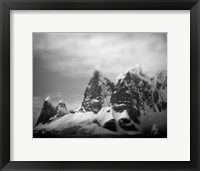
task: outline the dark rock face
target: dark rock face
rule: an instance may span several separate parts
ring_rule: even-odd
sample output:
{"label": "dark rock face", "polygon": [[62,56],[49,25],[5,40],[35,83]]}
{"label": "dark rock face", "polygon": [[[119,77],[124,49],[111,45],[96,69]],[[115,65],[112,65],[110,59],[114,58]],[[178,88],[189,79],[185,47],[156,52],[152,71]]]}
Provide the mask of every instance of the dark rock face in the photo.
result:
{"label": "dark rock face", "polygon": [[63,116],[67,114],[57,109],[56,110],[56,117],[58,118]]}
{"label": "dark rock face", "polygon": [[43,107],[40,114],[39,118],[38,118],[36,126],[40,123],[45,124],[49,121],[49,119],[55,116],[57,112],[56,110],[49,101],[45,100],[43,104]]}
{"label": "dark rock face", "polygon": [[136,73],[127,72],[122,79],[119,79],[114,91],[112,94],[111,99],[111,103],[115,111],[120,112],[127,110],[128,113],[130,117],[134,122],[139,124],[139,118],[141,114],[142,111],[144,111],[144,107],[145,101],[147,105],[152,106],[152,88],[150,84],[144,79],[141,78],[144,77]]}
{"label": "dark rock face", "polygon": [[[156,85],[153,93],[153,101],[155,105],[159,112],[163,111],[161,110],[166,110],[167,108],[167,75],[166,71],[164,72],[157,73],[157,74],[154,78],[154,84]],[[155,107],[154,106],[154,111],[156,111]]]}
{"label": "dark rock face", "polygon": [[77,112],[78,111],[72,110],[70,110],[70,113],[73,114]]}
{"label": "dark rock face", "polygon": [[103,127],[112,131],[115,131],[116,133],[117,129],[116,126],[115,121],[116,120],[113,119],[109,120],[109,121],[105,123]]}
{"label": "dark rock face", "polygon": [[157,103],[159,99],[159,95],[157,91],[155,90],[153,94],[153,102],[156,103]]}
{"label": "dark rock face", "polygon": [[130,119],[125,118],[121,118],[119,121],[119,126],[123,129],[127,131],[134,131],[139,130],[134,126],[136,125],[132,124]]}
{"label": "dark rock face", "polygon": [[162,110],[166,110],[167,108],[167,102],[166,101],[162,101]]}
{"label": "dark rock face", "polygon": [[51,103],[51,101],[49,97],[47,97],[44,102],[43,104],[43,108],[42,109],[36,125],[34,126],[36,126],[40,123],[45,124],[47,123],[48,124],[53,121],[67,114],[67,108],[65,102],[64,103],[61,99],[59,102],[57,106],[55,108]]}
{"label": "dark rock face", "polygon": [[166,72],[162,72],[158,73],[155,77],[151,79],[144,74],[142,73],[141,68],[138,67],[131,70],[119,78],[111,97],[111,101],[110,102],[116,112],[122,112],[125,110],[127,111],[129,116],[131,120],[138,124],[140,123],[140,116],[146,112],[145,110],[145,106],[149,106],[149,108],[153,108],[155,112],[160,112],[167,109],[167,74]]}
{"label": "dark rock face", "polygon": [[85,91],[84,96],[84,97],[80,111],[84,112],[91,111],[95,113],[95,114],[99,112],[102,107],[103,104],[106,97],[110,95],[111,95],[112,91],[114,87],[114,84],[108,79],[104,77],[103,78],[99,72],[100,71],[95,71],[93,76],[89,82],[89,83]]}
{"label": "dark rock face", "polygon": [[56,108],[56,112],[57,114],[56,115],[58,118],[64,116],[66,113],[67,115],[67,108],[65,102],[64,102],[61,100],[57,106]]}

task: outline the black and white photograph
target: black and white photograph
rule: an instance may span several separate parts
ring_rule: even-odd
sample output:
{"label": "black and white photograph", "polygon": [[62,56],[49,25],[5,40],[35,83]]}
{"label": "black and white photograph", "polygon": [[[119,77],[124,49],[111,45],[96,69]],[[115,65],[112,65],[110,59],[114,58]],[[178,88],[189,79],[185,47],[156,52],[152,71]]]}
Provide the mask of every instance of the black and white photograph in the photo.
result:
{"label": "black and white photograph", "polygon": [[32,33],[33,75],[33,138],[167,138],[167,33],[159,32],[65,32],[34,32]]}

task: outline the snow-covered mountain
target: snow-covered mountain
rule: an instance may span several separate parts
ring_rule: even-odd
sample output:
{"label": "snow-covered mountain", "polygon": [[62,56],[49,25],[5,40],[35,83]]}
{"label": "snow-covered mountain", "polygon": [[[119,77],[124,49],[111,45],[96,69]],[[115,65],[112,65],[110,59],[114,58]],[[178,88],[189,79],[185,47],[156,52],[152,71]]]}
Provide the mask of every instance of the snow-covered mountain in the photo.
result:
{"label": "snow-covered mountain", "polygon": [[139,124],[140,120],[139,118],[141,114],[145,114],[145,110],[144,106],[145,104],[150,106],[151,107],[152,106],[151,101],[152,103],[152,87],[149,83],[148,81],[148,77],[144,75],[142,71],[140,66],[139,66],[134,67],[134,68],[119,76],[118,77],[117,84],[113,93],[112,94],[111,99],[111,103],[115,111],[121,112],[125,110],[127,111],[130,117],[135,123]]}
{"label": "snow-covered mountain", "polygon": [[36,126],[41,123],[44,124],[51,122],[56,119],[61,117],[68,113],[67,110],[66,103],[62,100],[61,99],[56,107],[53,105],[51,100],[50,97],[47,97],[44,101],[42,110],[41,111],[40,115],[37,121]]}
{"label": "snow-covered mountain", "polygon": [[80,111],[85,112],[91,111],[96,114],[100,111],[103,105],[106,101],[106,97],[107,99],[111,94],[113,90],[114,86],[114,83],[113,83],[107,78],[103,76],[102,75],[98,70],[96,70],[93,75],[89,82],[84,94],[84,97]]}
{"label": "snow-covered mountain", "polygon": [[167,74],[165,71],[157,73],[154,78],[149,78],[148,76],[143,73],[141,67],[137,65],[137,66],[130,70],[122,74],[117,77],[117,83],[111,97],[111,101],[110,101],[112,105],[114,110],[117,111],[121,112],[125,110],[127,110],[128,113],[130,117],[134,122],[139,124],[141,115],[145,115],[146,113],[146,107],[153,108],[155,112],[161,112],[161,111],[166,109],[167,107]]}
{"label": "snow-covered mountain", "polygon": [[50,97],[47,97],[44,102],[43,105],[40,115],[37,121],[36,126],[40,123],[45,124],[49,121],[50,118],[54,117],[57,113],[56,109],[52,104]]}
{"label": "snow-covered mountain", "polygon": [[67,108],[66,103],[62,100],[60,100],[56,108],[57,114],[58,117],[63,116],[66,114],[67,114]]}
{"label": "snow-covered mountain", "polygon": [[110,136],[119,136],[123,135],[134,136],[157,136],[166,137],[167,113],[167,71],[158,72],[153,78],[148,77],[142,70],[138,65],[133,68],[118,76],[115,84],[105,77],[99,71],[95,71],[86,88],[81,106],[79,110],[74,110],[68,113],[66,103],[61,100],[56,107],[53,107],[48,97],[45,101],[44,105],[37,123],[37,125],[34,129],[34,135],[45,135],[66,137],[67,136],[89,136],[93,135]]}

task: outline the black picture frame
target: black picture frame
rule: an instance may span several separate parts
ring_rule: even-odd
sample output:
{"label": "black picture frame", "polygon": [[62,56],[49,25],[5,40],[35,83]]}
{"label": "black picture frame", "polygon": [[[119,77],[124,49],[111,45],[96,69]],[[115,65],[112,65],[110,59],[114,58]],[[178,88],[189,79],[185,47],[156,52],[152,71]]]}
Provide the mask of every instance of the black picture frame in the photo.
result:
{"label": "black picture frame", "polygon": [[[179,170],[183,171],[190,170],[200,170],[200,119],[199,112],[200,82],[200,68],[200,58],[200,4],[199,0],[123,0],[0,0],[0,92],[1,96],[0,101],[0,166],[1,170],[77,170],[151,170]],[[148,161],[134,162],[122,161],[124,162],[106,162],[102,161],[96,162],[88,162],[77,161],[71,162],[55,161],[51,162],[43,161],[10,161],[10,85],[10,10],[190,10],[190,86],[190,126],[191,124],[190,133],[190,152],[191,152],[190,156],[191,160],[187,162],[181,161],[167,161],[157,162],[159,161],[152,162]],[[173,156],[173,150],[171,154]]]}

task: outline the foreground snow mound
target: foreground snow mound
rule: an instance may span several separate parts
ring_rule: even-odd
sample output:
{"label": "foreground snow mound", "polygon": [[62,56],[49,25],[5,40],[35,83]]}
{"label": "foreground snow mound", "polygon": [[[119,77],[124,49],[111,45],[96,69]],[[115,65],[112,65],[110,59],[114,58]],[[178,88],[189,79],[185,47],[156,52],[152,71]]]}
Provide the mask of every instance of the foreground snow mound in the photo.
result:
{"label": "foreground snow mound", "polygon": [[[155,135],[159,134],[160,128],[166,129],[166,122],[165,124],[166,117],[166,113],[160,113],[160,115],[152,111],[149,111],[150,115],[142,116],[141,119],[141,123],[139,124],[134,123],[130,118],[126,110],[120,113],[113,110],[111,106],[103,108],[96,114],[92,112],[87,112],[85,113],[79,112],[72,114],[65,115],[57,119],[45,124],[41,124],[37,125],[34,129],[34,134],[43,135],[56,135],[57,137],[62,136],[60,137],[69,136],[77,136],[105,135],[114,136],[127,135],[131,136],[136,135],[144,135],[144,133],[149,133],[147,134]],[[157,115],[159,117],[156,119]]]}
{"label": "foreground snow mound", "polygon": [[69,114],[62,117],[56,120],[51,122],[48,124],[40,124],[36,127],[34,129],[34,134],[46,134],[65,135],[87,135],[106,134],[113,134],[113,135],[117,134],[117,133],[104,128],[95,123],[96,115],[92,112],[90,112],[84,113],[79,112],[74,114]]}

